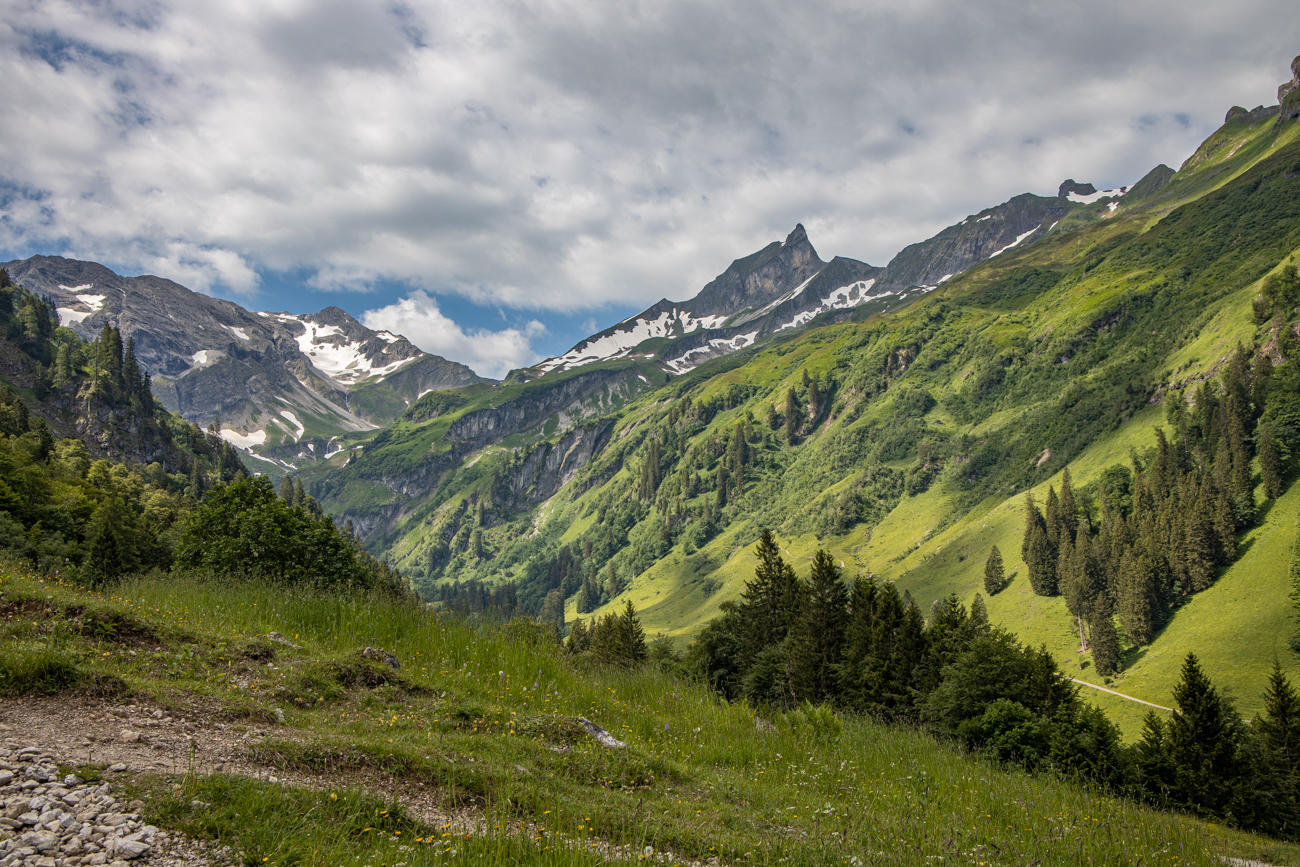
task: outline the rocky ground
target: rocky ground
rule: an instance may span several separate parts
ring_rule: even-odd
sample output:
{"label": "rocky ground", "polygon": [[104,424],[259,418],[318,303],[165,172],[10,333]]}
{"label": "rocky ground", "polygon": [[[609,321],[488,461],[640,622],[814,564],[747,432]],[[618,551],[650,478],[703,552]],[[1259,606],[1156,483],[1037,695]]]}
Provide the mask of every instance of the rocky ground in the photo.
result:
{"label": "rocky ground", "polygon": [[[299,739],[307,735],[287,727],[220,721],[217,712],[196,702],[181,710],[133,704],[110,704],[82,697],[0,699],[0,798],[4,806],[0,824],[0,866],[59,867],[77,865],[216,865],[223,863],[202,843],[144,825],[138,813],[143,803],[119,804],[113,797],[112,776],[127,771],[175,774],[223,772],[309,787],[357,786],[396,799],[418,821],[467,831],[482,832],[482,815],[471,808],[444,809],[433,791],[417,781],[399,785],[389,776],[350,771],[315,775],[277,767],[255,759],[253,749],[273,731],[276,738]],[[59,765],[102,765],[106,782],[91,784],[59,774]]]}

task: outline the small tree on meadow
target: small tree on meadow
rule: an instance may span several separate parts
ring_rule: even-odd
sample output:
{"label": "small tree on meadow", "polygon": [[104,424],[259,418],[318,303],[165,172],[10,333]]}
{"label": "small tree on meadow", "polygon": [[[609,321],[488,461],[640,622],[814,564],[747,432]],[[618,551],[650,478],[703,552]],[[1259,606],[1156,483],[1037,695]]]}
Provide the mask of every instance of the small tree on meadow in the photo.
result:
{"label": "small tree on meadow", "polygon": [[993,546],[985,565],[984,574],[984,584],[986,592],[991,596],[995,595],[1005,587],[1006,583],[1005,569],[1001,553],[997,546]]}

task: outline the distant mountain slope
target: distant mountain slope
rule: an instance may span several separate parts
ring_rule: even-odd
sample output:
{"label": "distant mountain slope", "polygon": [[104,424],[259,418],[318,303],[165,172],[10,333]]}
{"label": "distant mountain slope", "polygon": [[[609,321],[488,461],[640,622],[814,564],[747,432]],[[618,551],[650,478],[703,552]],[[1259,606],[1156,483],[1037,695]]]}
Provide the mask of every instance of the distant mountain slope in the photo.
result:
{"label": "distant mountain slope", "polygon": [[313,315],[251,312],[231,302],[196,293],[172,281],[152,276],[122,277],[100,264],[56,257],[39,256],[3,264],[15,282],[53,301],[61,323],[92,340],[107,322],[120,329],[124,339],[133,339],[140,364],[152,374],[154,391],[167,408],[205,427],[218,417],[227,440],[287,466],[297,454],[314,452],[317,444],[342,433],[369,430],[392,421],[424,392],[487,382],[466,367],[423,352],[398,335],[372,331],[335,306]]}

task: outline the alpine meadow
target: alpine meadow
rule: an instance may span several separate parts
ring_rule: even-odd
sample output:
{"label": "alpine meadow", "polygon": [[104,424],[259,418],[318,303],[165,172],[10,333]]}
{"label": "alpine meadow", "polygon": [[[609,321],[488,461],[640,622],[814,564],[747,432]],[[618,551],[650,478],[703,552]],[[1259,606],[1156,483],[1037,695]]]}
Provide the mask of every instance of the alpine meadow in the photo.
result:
{"label": "alpine meadow", "polygon": [[1300,865],[1300,56],[1274,107],[1236,108],[1177,170],[1161,165],[1113,190],[1067,179],[1053,196],[1017,195],[905,248],[883,266],[817,252],[804,225],[731,265],[686,302],[663,300],[551,357],[492,380],[334,305],[311,315],[251,311],[154,276],[124,277],[97,263],[44,254],[2,263],[0,298],[0,865],[347,865],[651,863],[705,865]]}

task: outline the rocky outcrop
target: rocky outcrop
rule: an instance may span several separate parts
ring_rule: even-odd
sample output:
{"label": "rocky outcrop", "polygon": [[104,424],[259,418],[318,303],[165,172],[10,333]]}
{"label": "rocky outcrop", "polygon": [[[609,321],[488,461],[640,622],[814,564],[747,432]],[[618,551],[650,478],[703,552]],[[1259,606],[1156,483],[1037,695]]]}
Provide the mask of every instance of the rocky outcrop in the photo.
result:
{"label": "rocky outcrop", "polygon": [[629,398],[643,385],[647,385],[635,366],[622,369],[598,369],[573,375],[557,381],[531,384],[517,395],[489,408],[468,412],[451,424],[445,436],[447,441],[483,445],[503,440],[506,436],[539,428],[555,415],[561,428],[567,427],[575,420],[612,407],[615,391]]}
{"label": "rocky outcrop", "polygon": [[720,275],[704,287],[689,303],[687,308],[694,318],[717,316],[730,318],[741,312],[763,307],[816,276],[825,266],[810,242],[802,224],[797,224],[783,243],[774,242],[755,254],[735,261]]}
{"label": "rocky outcrop", "polygon": [[1279,105],[1284,104],[1290,94],[1300,89],[1300,56],[1298,56],[1292,61],[1291,68],[1293,75],[1292,80],[1279,86],[1277,94]]}
{"label": "rocky outcrop", "polygon": [[494,491],[499,504],[518,509],[527,509],[550,498],[563,486],[572,480],[578,471],[592,461],[607,444],[615,422],[611,419],[603,419],[596,422],[572,429],[555,443],[544,443],[530,451]]}

